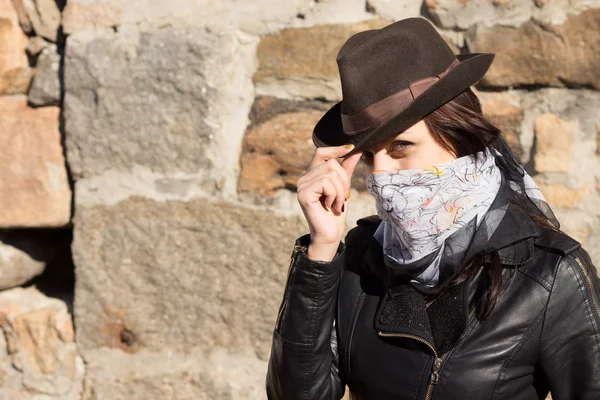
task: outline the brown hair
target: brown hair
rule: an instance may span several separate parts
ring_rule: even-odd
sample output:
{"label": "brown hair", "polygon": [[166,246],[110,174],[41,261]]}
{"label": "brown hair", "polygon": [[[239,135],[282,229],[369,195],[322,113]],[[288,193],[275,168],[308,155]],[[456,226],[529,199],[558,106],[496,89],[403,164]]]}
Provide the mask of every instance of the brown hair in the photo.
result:
{"label": "brown hair", "polygon": [[[483,116],[480,101],[471,89],[467,89],[449,102],[440,107],[425,117],[424,121],[434,139],[438,144],[458,157],[471,155],[488,147],[496,148],[504,157],[496,157],[496,163],[500,169],[504,179],[514,182],[524,190],[523,171],[501,134],[501,131]],[[482,319],[487,317],[495,306],[502,290],[502,273],[503,269],[497,250],[491,254],[491,262],[484,264],[489,276],[486,289],[478,308],[478,316]],[[509,201],[522,207],[527,213],[541,228],[556,229],[526,195],[510,190]],[[465,281],[476,272],[482,264],[482,259],[477,259],[462,268],[458,276],[449,283],[448,287],[455,286]],[[429,298],[428,304],[434,300]]]}

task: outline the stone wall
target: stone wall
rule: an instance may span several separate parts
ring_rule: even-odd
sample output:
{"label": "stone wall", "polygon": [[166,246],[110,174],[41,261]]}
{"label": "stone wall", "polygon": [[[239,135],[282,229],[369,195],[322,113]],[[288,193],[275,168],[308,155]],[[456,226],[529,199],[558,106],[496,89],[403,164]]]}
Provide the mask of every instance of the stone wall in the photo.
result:
{"label": "stone wall", "polygon": [[[295,185],[315,151],[310,136],[315,121],[341,97],[335,60],[336,51],[351,34],[414,15],[433,21],[455,52],[496,52],[496,58],[486,77],[475,87],[488,117],[500,127],[518,157],[542,189],[568,233],[581,241],[600,265],[600,151],[600,0],[305,0],[203,1],[49,0],[0,0],[0,225],[1,230],[0,311],[0,399],[265,399],[264,383],[272,330],[282,293],[293,240],[308,231],[295,197]],[[34,277],[65,261],[64,243],[71,243],[76,279],[73,300]],[[359,218],[374,213],[374,204],[364,189],[365,172],[359,168],[354,176],[348,228]]]}

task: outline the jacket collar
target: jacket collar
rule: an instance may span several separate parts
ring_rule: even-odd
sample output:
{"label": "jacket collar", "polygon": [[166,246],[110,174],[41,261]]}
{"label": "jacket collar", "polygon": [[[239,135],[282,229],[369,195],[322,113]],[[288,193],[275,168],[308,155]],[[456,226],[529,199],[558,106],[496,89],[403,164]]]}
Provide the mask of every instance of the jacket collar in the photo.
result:
{"label": "jacket collar", "polygon": [[[478,288],[472,279],[441,293],[440,297],[427,309],[422,295],[413,285],[405,284],[390,287],[384,292],[375,317],[374,326],[381,336],[390,336],[419,337],[439,354],[443,354],[454,345],[466,327],[469,305]],[[498,251],[501,264],[515,266],[524,264],[532,258],[534,239],[541,235],[538,226],[521,207],[511,202],[508,183],[503,179],[500,189],[483,220],[474,233],[471,243],[462,261],[466,262],[480,256],[484,262],[491,261],[491,252]],[[381,246],[372,235],[381,221],[376,215],[358,221],[358,225],[371,232],[368,245],[363,242],[367,248],[362,267],[389,281],[389,272],[384,265]]]}

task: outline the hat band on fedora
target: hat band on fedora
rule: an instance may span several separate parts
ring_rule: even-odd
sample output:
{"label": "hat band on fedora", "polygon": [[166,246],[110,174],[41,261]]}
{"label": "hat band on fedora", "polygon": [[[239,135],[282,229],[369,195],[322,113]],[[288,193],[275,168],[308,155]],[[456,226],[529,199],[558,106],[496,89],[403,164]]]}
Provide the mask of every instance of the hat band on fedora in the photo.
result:
{"label": "hat band on fedora", "polygon": [[455,59],[446,70],[436,76],[423,78],[413,82],[408,87],[381,100],[354,114],[341,114],[341,119],[344,133],[348,135],[356,135],[374,129],[388,121],[401,111],[426,90],[439,80],[460,63],[459,59]]}

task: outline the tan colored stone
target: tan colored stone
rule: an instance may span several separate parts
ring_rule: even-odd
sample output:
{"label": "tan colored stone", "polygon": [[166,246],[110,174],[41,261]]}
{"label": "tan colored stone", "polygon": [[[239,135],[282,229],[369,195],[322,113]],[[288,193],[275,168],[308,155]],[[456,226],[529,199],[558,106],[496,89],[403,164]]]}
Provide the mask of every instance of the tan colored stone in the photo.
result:
{"label": "tan colored stone", "polygon": [[259,67],[254,77],[254,81],[258,82],[266,78],[272,78],[283,79],[299,77],[308,77],[320,79],[337,79],[339,76],[336,61],[336,57],[340,48],[349,37],[358,32],[370,29],[378,29],[393,22],[385,19],[374,19],[352,24],[342,24],[320,25],[308,28],[289,28],[275,34],[264,36],[258,46],[257,51],[259,62]]}
{"label": "tan colored stone", "polygon": [[596,155],[599,155],[600,157],[600,122],[596,124]]}
{"label": "tan colored stone", "polygon": [[121,10],[111,3],[105,2],[98,2],[89,4],[85,4],[68,2],[62,13],[62,19],[63,33],[70,34],[83,29],[88,26],[97,27],[112,27],[119,26],[122,22],[122,15]]}
{"label": "tan colored stone", "polygon": [[24,3],[25,0],[11,0],[18,15],[18,19],[22,29],[26,33],[33,33],[33,26],[31,21],[26,10]]}
{"label": "tan colored stone", "polygon": [[13,0],[14,5],[18,11],[20,23],[26,32],[32,31],[41,36],[53,42],[57,42],[57,37],[58,29],[61,23],[61,13],[55,0]]}
{"label": "tan colored stone", "polygon": [[141,198],[130,198],[112,206],[80,207],[76,215],[73,252],[77,275],[75,293],[76,342],[86,358],[87,352],[103,347],[119,349],[140,346],[127,352],[136,356],[145,351],[185,351],[194,347],[210,353],[215,347],[254,353],[262,360],[268,359],[273,329],[284,286],[294,239],[308,231],[304,218],[280,216],[269,211],[249,208],[242,205],[204,200],[156,202]]}
{"label": "tan colored stone", "polygon": [[56,365],[56,355],[58,340],[58,335],[53,325],[53,321],[55,316],[55,310],[46,308],[47,309],[41,309],[18,315],[14,319],[12,323],[12,327],[16,336],[16,340],[19,344],[19,351],[24,351],[27,355],[24,361],[28,364],[26,368],[35,373],[49,374],[54,372]]}
{"label": "tan colored stone", "polygon": [[571,15],[563,25],[540,24],[534,21],[528,21],[517,28],[504,26],[486,28],[480,25],[471,29],[466,36],[469,49],[474,52],[495,52],[496,57],[485,77],[480,81],[482,85],[498,87],[525,85],[576,86],[586,85],[600,90],[600,15],[600,7],[584,11],[577,15]]}
{"label": "tan colored stone", "polygon": [[494,6],[504,8],[509,8],[513,6],[513,1],[515,0],[493,0],[493,2]]}
{"label": "tan colored stone", "polygon": [[28,59],[25,50],[28,45],[28,39],[19,25],[19,21],[17,13],[11,1],[9,0],[0,0],[0,95],[26,93],[33,76],[33,72],[29,65]]}
{"label": "tan colored stone", "polygon": [[28,108],[26,96],[0,97],[0,172],[4,178],[0,182],[0,227],[26,227],[63,226],[70,222],[71,204],[71,192],[68,181],[59,128],[59,117],[60,109],[56,107]]}
{"label": "tan colored stone", "polygon": [[570,164],[572,155],[576,130],[578,125],[577,121],[564,121],[554,114],[547,113],[538,116],[535,123],[535,127],[536,147],[534,157],[535,170],[539,172],[568,172],[570,168]]}
{"label": "tan colored stone", "polygon": [[35,36],[30,38],[26,50],[28,54],[34,57],[40,54],[45,48],[49,47],[49,43],[45,41],[45,40],[38,36]]}
{"label": "tan colored stone", "polygon": [[[312,141],[312,129],[324,113],[333,104],[314,101],[288,101],[265,96],[256,99],[251,112],[251,124],[245,135],[242,149],[241,162],[241,169],[238,190],[244,192],[253,192],[262,195],[272,195],[275,190],[284,188],[295,190],[297,182],[307,169],[316,148]],[[352,186],[360,191],[365,189],[365,173],[363,168],[357,168],[353,176]]]}
{"label": "tan colored stone", "polygon": [[[72,324],[67,305],[60,300],[47,297],[32,286],[26,289],[18,288],[0,292],[0,326],[1,334],[5,338],[9,356],[8,360],[0,359],[0,365],[11,377],[13,384],[8,389],[15,398],[31,400],[37,398],[29,395],[33,392],[40,396],[57,396],[64,400],[77,400],[81,391],[84,372],[82,359],[78,356],[75,342],[62,342],[56,325],[69,324],[72,331]],[[3,394],[4,387],[0,387],[0,394]]]}
{"label": "tan colored stone", "polygon": [[592,188],[587,185],[577,189],[572,189],[560,184],[537,184],[540,190],[548,202],[551,206],[557,206],[567,208],[575,208],[581,204],[585,196],[592,192]]}
{"label": "tan colored stone", "polygon": [[59,27],[61,23],[61,15],[55,0],[22,0],[34,30],[37,35],[42,36],[51,41],[56,42]]}
{"label": "tan colored stone", "polygon": [[265,400],[265,378],[267,371],[267,362],[250,355],[239,352],[231,352],[218,348],[212,349],[211,355],[206,355],[196,349],[189,348],[184,352],[165,350],[158,352],[143,351],[132,355],[113,349],[102,348],[86,355],[86,365],[87,369],[85,391],[81,400],[192,400]]}
{"label": "tan colored stone", "polygon": [[523,156],[523,148],[520,141],[521,125],[524,115],[524,111],[520,103],[520,99],[516,96],[504,93],[477,93],[481,101],[484,114],[491,122],[501,130],[503,135],[518,160]]}

